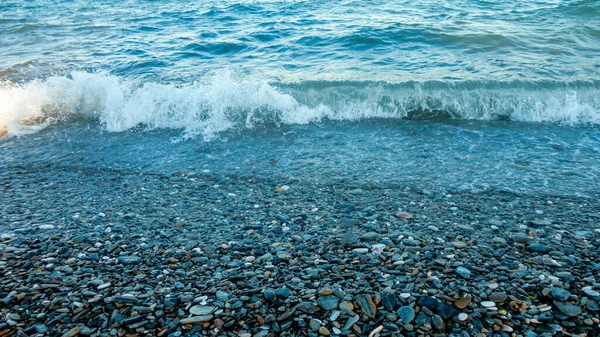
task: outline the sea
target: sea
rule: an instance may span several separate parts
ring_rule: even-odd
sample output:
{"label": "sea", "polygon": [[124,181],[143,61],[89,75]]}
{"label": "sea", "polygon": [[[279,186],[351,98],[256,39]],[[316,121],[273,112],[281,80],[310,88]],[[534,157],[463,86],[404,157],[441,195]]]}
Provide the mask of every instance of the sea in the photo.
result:
{"label": "sea", "polygon": [[231,178],[266,178],[280,186],[306,183],[351,188],[416,188],[431,193],[484,193],[494,191],[538,198],[577,197],[597,199],[600,193],[600,0],[487,1],[483,0],[430,1],[270,0],[161,1],[1,0],[0,9],[0,170],[37,167],[160,175],[188,172]]}

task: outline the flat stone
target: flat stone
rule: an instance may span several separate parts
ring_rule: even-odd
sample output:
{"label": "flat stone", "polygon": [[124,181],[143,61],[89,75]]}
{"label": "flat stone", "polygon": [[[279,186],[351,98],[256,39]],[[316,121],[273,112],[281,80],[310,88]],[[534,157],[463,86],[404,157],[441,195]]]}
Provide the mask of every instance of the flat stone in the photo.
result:
{"label": "flat stone", "polygon": [[588,289],[584,290],[584,292],[585,294],[591,297],[598,297],[600,296],[600,292],[596,291],[592,289]]}
{"label": "flat stone", "polygon": [[461,241],[453,241],[452,244],[455,247],[461,249],[467,247],[467,244],[465,242]]}
{"label": "flat stone", "polygon": [[439,330],[443,330],[445,326],[443,319],[438,315],[433,315],[431,318],[432,325],[433,325],[435,329]]}
{"label": "flat stone", "polygon": [[353,311],[354,309],[354,307],[352,303],[348,301],[342,301],[339,305],[339,309],[342,310],[343,313],[349,313]]}
{"label": "flat stone", "polygon": [[228,293],[223,291],[218,291],[217,290],[216,295],[217,300],[224,303],[228,301],[229,297]]}
{"label": "flat stone", "polygon": [[564,301],[568,300],[571,295],[572,294],[568,291],[561,288],[555,287],[554,286],[551,290],[552,297],[557,300],[560,301]]}
{"label": "flat stone", "polygon": [[460,298],[455,301],[454,304],[457,308],[462,309],[466,308],[471,302],[473,300],[470,298]]}
{"label": "flat stone", "polygon": [[456,273],[465,278],[469,278],[472,276],[472,272],[468,269],[464,267],[461,266],[456,268]]}
{"label": "flat stone", "polygon": [[415,318],[415,312],[413,308],[409,306],[404,306],[400,308],[399,308],[397,312],[402,322],[406,324],[411,323],[414,318]]}
{"label": "flat stone", "polygon": [[342,238],[341,241],[342,245],[349,247],[350,247],[354,246],[357,241],[358,241],[359,237],[358,235],[351,233],[345,233]]}
{"label": "flat stone", "polygon": [[408,220],[413,219],[413,215],[409,213],[405,212],[399,212],[395,214],[396,217],[400,219]]}
{"label": "flat stone", "polygon": [[333,310],[337,308],[338,306],[339,300],[336,296],[330,295],[326,296],[322,296],[318,298],[317,302],[323,309],[328,310]]}
{"label": "flat stone", "polygon": [[217,310],[217,307],[211,306],[195,305],[190,308],[189,311],[192,315],[197,316],[203,316],[211,314]]}
{"label": "flat stone", "polygon": [[396,301],[396,298],[395,293],[391,292],[384,292],[381,296],[381,302],[386,309],[390,311],[394,309]]}
{"label": "flat stone", "polygon": [[453,317],[458,315],[460,313],[455,307],[444,302],[440,302],[437,306],[436,309],[436,313],[440,316],[445,319],[449,319]]}
{"label": "flat stone", "polygon": [[552,249],[549,247],[543,244],[535,243],[528,245],[528,248],[530,251],[542,253],[547,253],[551,251]]}
{"label": "flat stone", "polygon": [[507,243],[506,239],[499,237],[495,237],[492,239],[492,243],[501,245],[505,245]]}
{"label": "flat stone", "polygon": [[484,307],[488,308],[495,307],[496,305],[496,303],[492,301],[482,301],[480,304]]}
{"label": "flat stone", "polygon": [[499,303],[503,302],[507,299],[507,295],[506,293],[498,292],[494,292],[489,295],[489,300],[494,301],[492,302]]}
{"label": "flat stone", "polygon": [[463,321],[467,320],[468,316],[469,315],[465,313],[461,313],[458,315],[458,319],[461,321]]}
{"label": "flat stone", "polygon": [[556,300],[553,302],[559,311],[566,315],[571,317],[575,317],[581,314],[582,312],[580,307],[567,302],[559,301]]}
{"label": "flat stone", "polygon": [[431,323],[431,318],[422,311],[417,315],[415,322],[416,325],[419,326],[423,326],[427,324]]}
{"label": "flat stone", "polygon": [[553,223],[549,220],[545,219],[534,219],[536,220],[531,220],[530,223],[532,226],[539,227],[549,226]]}
{"label": "flat stone", "polygon": [[379,240],[380,236],[378,233],[374,232],[367,232],[361,236],[361,239],[367,241],[374,241]]}
{"label": "flat stone", "polygon": [[513,241],[517,242],[518,243],[527,243],[529,240],[529,236],[525,234],[519,233],[517,234],[516,234],[511,237]]}
{"label": "flat stone", "polygon": [[371,295],[369,294],[360,294],[355,297],[355,298],[358,304],[366,315],[374,319],[377,312],[377,308],[372,299]]}
{"label": "flat stone", "polygon": [[200,316],[193,316],[185,319],[181,319],[180,322],[182,324],[190,324],[201,323],[206,322],[212,320],[213,316],[214,315],[204,315]]}
{"label": "flat stone", "polygon": [[421,297],[418,302],[418,305],[425,307],[433,311],[437,306],[439,302],[437,299],[431,297],[429,296],[425,295]]}
{"label": "flat stone", "polygon": [[348,318],[348,319],[342,328],[342,330],[349,330],[355,323],[359,321],[360,317],[359,315],[355,315],[352,317]]}
{"label": "flat stone", "polygon": [[121,263],[127,265],[140,263],[143,260],[139,257],[133,256],[122,256],[117,258],[117,260]]}

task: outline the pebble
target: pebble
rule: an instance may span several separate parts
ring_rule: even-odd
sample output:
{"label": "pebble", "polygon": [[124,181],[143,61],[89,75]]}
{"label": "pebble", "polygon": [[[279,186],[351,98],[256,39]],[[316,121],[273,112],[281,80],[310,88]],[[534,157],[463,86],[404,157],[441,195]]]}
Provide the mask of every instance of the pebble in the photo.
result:
{"label": "pebble", "polygon": [[495,307],[496,305],[496,303],[492,301],[483,301],[480,303],[483,307],[490,308]]}
{"label": "pebble", "polygon": [[212,320],[213,316],[214,315],[204,315],[200,316],[193,316],[188,318],[182,319],[180,321],[181,324],[188,324],[201,323],[206,322]]}
{"label": "pebble", "polygon": [[403,306],[397,310],[397,312],[399,316],[403,323],[407,324],[412,322],[415,317],[415,312],[413,308],[409,306]]}
{"label": "pebble", "polygon": [[457,308],[462,309],[466,308],[471,302],[473,300],[470,298],[460,298],[455,301],[454,304]]}
{"label": "pebble", "polygon": [[337,308],[338,306],[339,300],[336,296],[330,295],[326,296],[323,296],[319,297],[317,301],[320,307],[321,306],[323,309],[328,310],[333,310]]}
{"label": "pebble", "polygon": [[375,318],[375,316],[377,312],[377,308],[372,299],[371,295],[369,294],[361,294],[356,296],[356,300],[361,309],[362,309],[363,313],[372,318]]}
{"label": "pebble", "polygon": [[468,316],[469,315],[465,313],[461,313],[458,315],[458,319],[461,321],[463,321],[467,320]]}
{"label": "pebble", "polygon": [[568,316],[573,317],[579,316],[582,312],[580,307],[567,302],[559,301],[556,300],[553,302],[559,311]]}
{"label": "pebble", "polygon": [[192,315],[197,316],[205,316],[211,314],[217,310],[217,308],[213,306],[212,306],[195,305],[190,308],[189,311]]}
{"label": "pebble", "polygon": [[572,294],[568,291],[561,288],[555,287],[554,286],[551,290],[552,297],[559,301],[564,301],[568,300],[571,295]]}
{"label": "pebble", "polygon": [[505,301],[507,298],[508,297],[506,293],[498,292],[494,292],[490,294],[488,298],[492,301],[496,303],[500,303]]}
{"label": "pebble", "polygon": [[461,241],[454,241],[453,240],[452,245],[455,247],[460,249],[463,248],[467,247],[467,244],[465,242]]}
{"label": "pebble", "polygon": [[549,247],[543,244],[535,243],[533,243],[528,246],[528,249],[534,252],[545,253],[547,253],[551,251],[552,249]]}
{"label": "pebble", "polygon": [[117,260],[121,263],[125,265],[136,264],[140,263],[143,260],[139,257],[133,256],[122,256],[117,258]]}

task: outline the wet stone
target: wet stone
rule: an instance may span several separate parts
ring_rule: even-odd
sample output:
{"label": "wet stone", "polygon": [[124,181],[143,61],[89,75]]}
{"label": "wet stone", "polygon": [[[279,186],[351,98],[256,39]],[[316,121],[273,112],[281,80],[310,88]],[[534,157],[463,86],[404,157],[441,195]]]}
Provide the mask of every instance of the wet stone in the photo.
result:
{"label": "wet stone", "polygon": [[393,310],[395,306],[396,298],[395,294],[392,292],[384,292],[381,296],[381,302],[383,305],[387,310],[391,311]]}
{"label": "wet stone", "polygon": [[551,251],[552,249],[549,247],[543,244],[535,243],[528,245],[528,249],[531,251],[541,253],[547,253]]}
{"label": "wet stone", "polygon": [[429,296],[425,295],[423,296],[422,296],[418,302],[418,305],[425,307],[431,310],[435,310],[438,304],[438,300]]}
{"label": "wet stone", "polygon": [[137,264],[141,262],[143,260],[139,257],[131,256],[122,256],[117,259],[120,263],[127,265],[133,264]]}
{"label": "wet stone", "polygon": [[377,308],[372,299],[371,295],[367,294],[359,294],[361,295],[357,295],[355,299],[362,310],[366,315],[374,319],[377,311]]}
{"label": "wet stone", "polygon": [[323,309],[328,310],[333,310],[337,308],[338,306],[339,300],[336,296],[330,295],[326,296],[322,296],[318,298],[317,302]]}
{"label": "wet stone", "polygon": [[560,301],[564,301],[568,300],[571,295],[572,294],[568,291],[561,288],[555,287],[554,286],[551,290],[552,297],[557,300]]}
{"label": "wet stone", "polygon": [[411,323],[412,321],[415,317],[415,312],[413,308],[409,306],[403,306],[397,310],[397,314],[398,314],[402,322],[406,324]]}
{"label": "wet stone", "polygon": [[443,330],[445,326],[443,319],[438,315],[433,315],[431,319],[432,324],[436,330]]}
{"label": "wet stone", "polygon": [[489,295],[489,300],[494,301],[492,302],[500,303],[506,301],[507,297],[508,297],[506,293],[498,292],[494,292]]}
{"label": "wet stone", "polygon": [[422,311],[417,315],[415,322],[416,325],[419,326],[423,326],[427,324],[431,323],[431,318],[426,314]]}
{"label": "wet stone", "polygon": [[573,317],[579,316],[582,312],[580,307],[567,302],[559,301],[555,300],[553,303],[559,311],[568,316]]}

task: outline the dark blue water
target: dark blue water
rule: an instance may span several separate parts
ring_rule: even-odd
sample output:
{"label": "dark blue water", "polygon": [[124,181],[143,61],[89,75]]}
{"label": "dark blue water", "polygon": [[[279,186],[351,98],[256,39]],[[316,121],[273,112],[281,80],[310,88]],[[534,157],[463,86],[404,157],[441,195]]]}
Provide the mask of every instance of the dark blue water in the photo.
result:
{"label": "dark blue water", "polygon": [[[503,189],[520,193],[597,196],[600,138],[597,127],[600,123],[600,3],[596,1],[428,1],[414,2],[392,1],[203,1],[191,4],[176,4],[164,1],[106,1],[99,3],[6,0],[0,3],[0,124],[2,165],[57,165],[127,169],[161,173],[190,171],[314,180],[324,183],[414,185],[432,189],[469,190]],[[263,164],[276,159],[280,165]]]}

